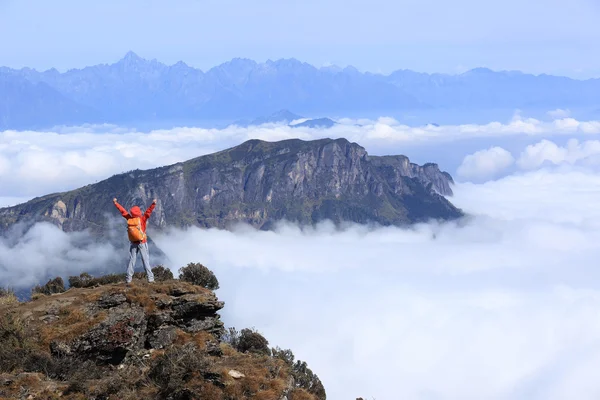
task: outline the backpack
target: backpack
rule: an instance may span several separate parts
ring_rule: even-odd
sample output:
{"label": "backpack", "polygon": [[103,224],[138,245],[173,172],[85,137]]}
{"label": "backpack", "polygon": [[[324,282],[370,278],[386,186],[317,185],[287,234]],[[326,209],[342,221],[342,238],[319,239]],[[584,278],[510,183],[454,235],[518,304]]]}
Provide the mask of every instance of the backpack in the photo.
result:
{"label": "backpack", "polygon": [[128,230],[127,228],[129,240],[132,242],[140,242],[146,238],[146,234],[142,231],[140,217],[132,218],[127,220]]}

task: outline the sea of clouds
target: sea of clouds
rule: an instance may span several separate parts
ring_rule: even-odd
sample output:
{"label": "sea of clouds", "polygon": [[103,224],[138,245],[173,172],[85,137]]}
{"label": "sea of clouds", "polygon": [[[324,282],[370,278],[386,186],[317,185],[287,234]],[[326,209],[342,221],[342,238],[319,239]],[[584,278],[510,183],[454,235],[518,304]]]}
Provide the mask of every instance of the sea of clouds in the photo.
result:
{"label": "sea of clouds", "polygon": [[[142,169],[173,163],[229,147],[251,138],[274,140],[293,138],[345,137],[364,146],[370,154],[405,154],[421,163],[433,160],[455,177],[454,195],[450,200],[471,215],[461,222],[421,224],[408,229],[348,225],[340,230],[325,222],[312,229],[281,223],[275,231],[264,232],[241,226],[234,230],[173,229],[153,236],[158,246],[169,256],[173,271],[191,261],[204,263],[216,273],[222,287],[216,293],[226,304],[221,316],[227,326],[256,327],[273,345],[292,349],[323,381],[329,398],[404,399],[597,399],[600,395],[597,367],[600,363],[600,179],[596,161],[600,153],[600,121],[574,121],[558,109],[545,121],[516,116],[512,121],[479,125],[408,127],[387,118],[371,121],[348,120],[328,131],[272,126],[218,129],[183,128],[143,133],[109,126],[60,129],[50,132],[0,132],[0,196],[6,204],[45,193],[73,188],[134,168]],[[17,286],[32,284],[49,276],[73,274],[127,258],[109,245],[90,241],[85,233],[67,234],[41,223],[28,231],[16,227],[0,241],[0,282]]]}

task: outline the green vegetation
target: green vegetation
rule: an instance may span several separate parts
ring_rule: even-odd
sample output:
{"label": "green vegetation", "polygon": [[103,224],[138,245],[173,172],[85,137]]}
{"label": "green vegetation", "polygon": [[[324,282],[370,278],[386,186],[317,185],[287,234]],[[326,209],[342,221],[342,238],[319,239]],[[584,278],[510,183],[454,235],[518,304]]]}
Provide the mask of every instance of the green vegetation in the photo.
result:
{"label": "green vegetation", "polygon": [[39,285],[35,286],[32,290],[32,294],[37,294],[48,295],[65,292],[65,288],[63,279],[61,277],[57,277],[48,281],[45,285],[41,286]]}
{"label": "green vegetation", "polygon": [[[99,277],[94,277],[88,273],[84,272],[78,276],[70,276],[68,280],[70,287],[77,288],[88,288],[103,285],[123,283],[126,279],[126,273],[104,275]],[[151,269],[156,281],[164,281],[173,279],[173,274],[169,269],[159,264]],[[135,272],[133,276],[134,279],[142,280],[146,279],[146,272]]]}
{"label": "green vegetation", "polygon": [[179,273],[179,279],[200,286],[213,290],[219,289],[219,283],[216,277],[213,272],[203,265],[199,263],[190,263],[185,267],[180,268]]}

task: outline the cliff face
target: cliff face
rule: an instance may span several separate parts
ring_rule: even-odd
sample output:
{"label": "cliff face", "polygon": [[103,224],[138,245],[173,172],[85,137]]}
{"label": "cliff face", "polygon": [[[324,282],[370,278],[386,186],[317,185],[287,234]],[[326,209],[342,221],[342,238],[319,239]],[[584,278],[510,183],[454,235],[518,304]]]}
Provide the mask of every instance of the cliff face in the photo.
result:
{"label": "cliff face", "polygon": [[158,198],[158,204],[149,224],[157,228],[172,226],[228,227],[231,223],[244,222],[262,229],[269,229],[275,221],[283,219],[308,224],[327,219],[337,222],[346,221],[362,223],[374,222],[386,225],[400,225],[434,219],[448,220],[460,217],[463,213],[442,196],[451,195],[452,178],[432,163],[421,166],[412,163],[404,156],[373,157],[368,155],[364,148],[345,139],[305,141],[294,139],[277,142],[251,140],[233,148],[173,165],[145,171],[138,170],[114,176],[104,181],[69,192],[50,195],[10,208],[0,209],[0,226],[4,229],[19,221],[44,220],[53,222],[68,231],[84,229],[101,230],[107,225],[106,214],[117,214],[111,201],[114,196],[127,208],[137,204],[147,207],[153,198]]}
{"label": "cliff face", "polygon": [[134,279],[134,286],[128,287],[123,284],[109,284],[88,288],[72,288],[62,293],[35,297],[31,302],[19,303],[0,293],[0,399],[130,400],[137,399],[161,399],[176,400],[199,399],[229,400],[252,398],[283,400],[299,399],[312,400],[326,400],[325,390],[318,377],[301,361],[295,362],[292,351],[269,347],[266,338],[252,330],[225,330],[217,312],[224,306],[209,289],[177,280],[168,280],[150,284]]}

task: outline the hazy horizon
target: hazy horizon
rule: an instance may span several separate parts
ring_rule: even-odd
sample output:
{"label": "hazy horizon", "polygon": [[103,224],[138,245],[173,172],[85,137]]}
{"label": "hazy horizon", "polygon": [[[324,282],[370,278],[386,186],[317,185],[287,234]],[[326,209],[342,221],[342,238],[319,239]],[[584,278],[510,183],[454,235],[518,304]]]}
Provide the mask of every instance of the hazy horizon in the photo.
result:
{"label": "hazy horizon", "polygon": [[102,61],[96,63],[77,66],[67,66],[60,68],[52,66],[44,68],[38,68],[27,65],[20,66],[0,65],[0,68],[4,67],[16,70],[30,69],[39,72],[47,72],[53,70],[57,70],[60,74],[75,70],[79,70],[101,65],[112,65],[124,60],[130,56],[138,57],[143,60],[149,62],[157,62],[169,67],[174,66],[179,63],[184,63],[190,67],[201,71],[205,73],[213,69],[231,62],[235,60],[248,60],[259,64],[265,64],[269,62],[273,62],[295,60],[301,63],[306,63],[318,69],[335,68],[353,68],[362,74],[371,74],[387,76],[398,71],[409,71],[431,75],[438,75],[458,76],[476,70],[488,70],[498,73],[519,73],[536,76],[547,75],[561,77],[566,77],[571,79],[583,81],[596,79],[600,79],[600,71],[597,75],[585,77],[564,75],[549,73],[544,71],[534,72],[530,72],[518,69],[495,69],[478,65],[458,71],[448,71],[444,72],[435,70],[425,71],[411,69],[400,66],[391,69],[385,72],[379,71],[364,70],[350,64],[333,64],[329,63],[321,65],[317,65],[294,56],[276,58],[258,59],[247,57],[234,56],[229,59],[223,60],[213,65],[202,68],[190,64],[184,59],[168,62],[158,58],[149,56],[144,56],[134,50],[128,50],[119,57],[110,60]]}
{"label": "hazy horizon", "polygon": [[386,73],[399,68],[425,72],[452,73],[480,67],[587,78],[600,76],[600,31],[597,27],[600,5],[590,0],[576,0],[567,7],[561,2],[536,0],[523,3],[516,0],[500,3],[485,3],[469,0],[448,3],[437,0],[396,2],[381,0],[366,2],[333,0],[326,3],[311,1],[299,4],[262,0],[253,3],[180,1],[177,7],[157,1],[134,0],[124,3],[111,0],[96,4],[65,0],[58,2],[2,0],[0,4],[0,36],[12,39],[0,42],[0,65],[20,68],[26,66],[42,69],[56,68],[60,70],[116,60],[132,48],[143,57],[160,59],[169,64],[182,60],[203,70],[235,57],[243,57],[260,60],[296,57],[317,66],[328,64],[352,65],[361,70]]}

